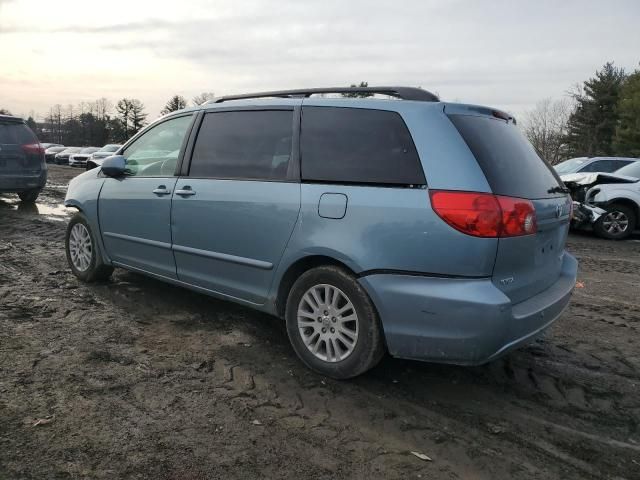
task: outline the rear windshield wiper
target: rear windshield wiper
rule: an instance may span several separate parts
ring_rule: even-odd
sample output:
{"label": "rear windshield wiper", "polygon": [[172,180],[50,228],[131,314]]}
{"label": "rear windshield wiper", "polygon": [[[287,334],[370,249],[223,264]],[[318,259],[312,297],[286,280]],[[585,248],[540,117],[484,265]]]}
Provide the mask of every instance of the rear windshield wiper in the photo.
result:
{"label": "rear windshield wiper", "polygon": [[554,193],[562,193],[566,194],[570,193],[570,190],[568,188],[560,186],[556,186],[551,188],[546,192],[551,194]]}

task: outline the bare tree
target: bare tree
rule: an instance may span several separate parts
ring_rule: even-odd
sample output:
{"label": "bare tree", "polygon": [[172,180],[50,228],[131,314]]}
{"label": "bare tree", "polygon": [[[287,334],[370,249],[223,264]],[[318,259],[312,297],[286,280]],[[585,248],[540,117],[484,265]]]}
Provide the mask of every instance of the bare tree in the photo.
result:
{"label": "bare tree", "polygon": [[8,109],[0,108],[0,114],[3,115],[11,115],[11,113]]}
{"label": "bare tree", "polygon": [[570,116],[574,109],[574,103],[568,98],[557,100],[547,98],[538,102],[533,110],[526,113],[522,122],[523,131],[540,156],[554,166],[567,157],[566,143],[567,139],[567,124]]}
{"label": "bare tree", "polygon": [[197,95],[192,98],[192,102],[194,106],[198,106],[203,104],[206,102],[215,98],[215,96],[213,92],[203,92],[198,95]]}

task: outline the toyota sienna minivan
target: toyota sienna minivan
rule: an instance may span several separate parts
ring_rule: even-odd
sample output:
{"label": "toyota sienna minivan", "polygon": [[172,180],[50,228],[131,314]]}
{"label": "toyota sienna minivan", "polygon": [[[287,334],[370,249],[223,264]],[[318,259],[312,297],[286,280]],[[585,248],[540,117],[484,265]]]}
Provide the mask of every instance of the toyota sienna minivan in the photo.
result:
{"label": "toyota sienna minivan", "polygon": [[[568,304],[576,280],[577,262],[565,249],[572,203],[556,173],[537,155],[508,114],[492,108],[444,102],[425,90],[405,87],[292,90],[217,98],[201,106],[171,113],[145,128],[99,167],[72,180],[64,204],[79,209],[67,227],[66,251],[71,270],[86,282],[106,279],[117,266],[283,317],[293,349],[307,366],[334,379],[354,377],[373,367],[386,352],[395,357],[467,365],[480,365],[536,338],[555,321]],[[355,92],[374,96],[350,98],[323,95]]]}

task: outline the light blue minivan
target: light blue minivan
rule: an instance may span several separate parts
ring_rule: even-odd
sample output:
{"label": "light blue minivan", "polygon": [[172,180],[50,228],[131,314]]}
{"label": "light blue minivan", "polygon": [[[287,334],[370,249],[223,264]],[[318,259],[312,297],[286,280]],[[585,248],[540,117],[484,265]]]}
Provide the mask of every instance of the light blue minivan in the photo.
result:
{"label": "light blue minivan", "polygon": [[105,280],[117,266],[258,309],[285,319],[292,346],[305,365],[333,378],[350,378],[371,369],[386,352],[396,357],[468,365],[483,364],[540,335],[567,307],[576,279],[577,261],[564,250],[571,213],[571,201],[557,175],[535,152],[508,114],[491,108],[443,102],[425,90],[405,86],[281,91],[219,98],[196,108],[173,112],[148,126],[99,167],[72,180],[64,204],[79,210],[69,223],[66,241],[67,258],[75,275],[83,281]]}

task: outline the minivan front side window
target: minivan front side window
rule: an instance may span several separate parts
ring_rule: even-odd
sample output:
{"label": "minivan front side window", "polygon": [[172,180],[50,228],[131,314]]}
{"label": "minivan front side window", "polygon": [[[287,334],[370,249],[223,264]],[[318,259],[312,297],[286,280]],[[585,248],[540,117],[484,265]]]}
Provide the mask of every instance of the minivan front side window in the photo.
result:
{"label": "minivan front side window", "polygon": [[191,114],[167,120],[153,127],[142,135],[124,150],[123,155],[126,161],[127,174],[131,176],[142,176],[149,177],[174,175],[180,150],[192,120]]}

